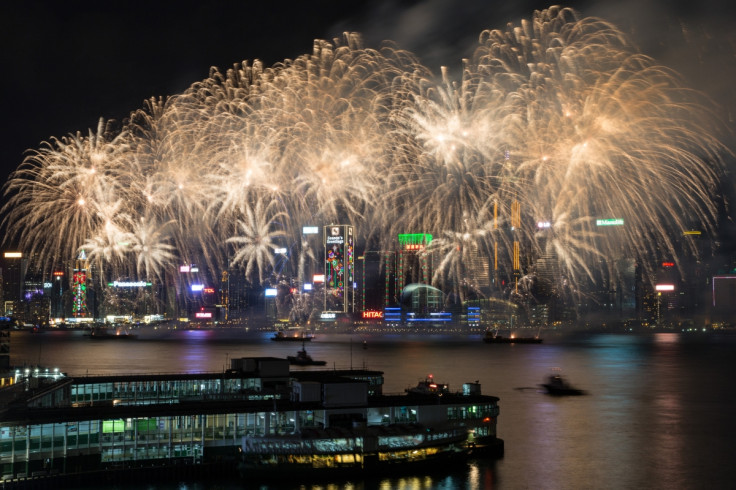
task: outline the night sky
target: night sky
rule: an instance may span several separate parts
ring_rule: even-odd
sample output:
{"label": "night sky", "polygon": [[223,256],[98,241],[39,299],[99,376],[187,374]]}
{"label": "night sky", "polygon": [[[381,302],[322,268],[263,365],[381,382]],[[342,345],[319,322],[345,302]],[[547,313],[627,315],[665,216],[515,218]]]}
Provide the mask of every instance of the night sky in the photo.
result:
{"label": "night sky", "polygon": [[[0,143],[0,182],[22,162],[25,150],[39,147],[42,141],[95,127],[99,118],[121,120],[143,104],[144,99],[180,93],[196,81],[206,78],[212,65],[224,69],[244,60],[261,59],[266,66],[310,52],[314,38],[331,39],[346,31],[362,32],[366,47],[378,47],[381,40],[389,39],[417,55],[436,73],[441,65],[458,66],[461,58],[470,56],[479,33],[486,28],[503,28],[506,23],[530,17],[535,8],[547,8],[551,3],[530,1],[496,2],[490,0],[368,1],[257,2],[251,1],[159,1],[97,2],[52,0],[4,2],[0,6],[0,35],[2,39],[2,135]],[[714,1],[635,1],[594,3],[578,1],[566,3],[586,16],[598,16],[610,20],[629,33],[642,51],[681,72],[692,85],[713,95],[728,118],[732,113],[736,58],[736,8]]]}

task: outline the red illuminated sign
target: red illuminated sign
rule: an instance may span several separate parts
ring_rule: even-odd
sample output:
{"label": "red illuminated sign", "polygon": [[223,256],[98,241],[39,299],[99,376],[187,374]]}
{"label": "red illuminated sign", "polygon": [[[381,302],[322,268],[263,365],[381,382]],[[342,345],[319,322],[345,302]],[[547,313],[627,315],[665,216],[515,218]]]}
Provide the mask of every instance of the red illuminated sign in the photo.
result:
{"label": "red illuminated sign", "polygon": [[379,319],[383,318],[383,311],[364,311],[361,316],[365,319]]}
{"label": "red illuminated sign", "polygon": [[662,262],[662,267],[674,267],[675,265],[675,263],[673,262]]}
{"label": "red illuminated sign", "polygon": [[417,251],[422,250],[426,247],[422,244],[409,244],[405,245],[405,250],[412,251]]}
{"label": "red illuminated sign", "polygon": [[210,294],[214,294],[216,289],[209,287],[203,289],[204,293]]}
{"label": "red illuminated sign", "polygon": [[60,276],[64,276],[64,272],[59,271],[55,271],[54,273],[53,271],[53,276],[60,277]]}

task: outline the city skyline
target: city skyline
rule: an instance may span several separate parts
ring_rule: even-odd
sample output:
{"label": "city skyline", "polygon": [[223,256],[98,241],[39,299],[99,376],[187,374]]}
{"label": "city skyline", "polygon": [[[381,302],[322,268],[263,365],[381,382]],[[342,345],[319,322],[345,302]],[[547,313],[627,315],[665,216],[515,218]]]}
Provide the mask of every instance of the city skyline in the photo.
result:
{"label": "city skyline", "polygon": [[[518,243],[526,245],[528,255],[557,260],[567,279],[575,283],[591,275],[589,261],[597,256],[647,255],[684,260],[677,234],[697,226],[717,239],[723,189],[729,136],[714,131],[719,121],[710,115],[724,109],[696,93],[667,68],[638,53],[625,34],[611,24],[563,9],[546,14],[523,13],[512,21],[537,23],[516,31],[502,25],[488,26],[479,43],[467,61],[449,59],[447,72],[427,64],[401,46],[368,45],[364,33],[316,43],[312,51],[278,67],[244,62],[236,73],[217,70],[168,101],[152,96],[121,130],[103,119],[87,133],[56,135],[36,149],[9,187],[16,197],[5,209],[10,232],[49,263],[86,248],[101,272],[124,277],[154,277],[177,262],[206,260],[213,270],[225,270],[234,251],[248,271],[256,262],[260,281],[281,237],[298,253],[301,224],[354,223],[366,243],[386,247],[399,232],[434,233],[452,272],[433,279],[458,283],[467,273],[454,255],[480,249],[486,256],[499,253],[518,270]],[[594,222],[605,218],[626,220],[620,234],[600,241]],[[508,233],[514,206],[519,206],[527,226]],[[550,230],[540,232],[527,223],[549,219]],[[253,249],[243,256],[244,248],[224,249],[224,243],[242,243]],[[50,229],[55,233],[39,250],[42,234]],[[555,47],[557,30],[565,48]],[[516,67],[515,55],[529,68]],[[461,75],[452,71],[459,65],[466,67]],[[537,52],[536,43],[549,50]]]}

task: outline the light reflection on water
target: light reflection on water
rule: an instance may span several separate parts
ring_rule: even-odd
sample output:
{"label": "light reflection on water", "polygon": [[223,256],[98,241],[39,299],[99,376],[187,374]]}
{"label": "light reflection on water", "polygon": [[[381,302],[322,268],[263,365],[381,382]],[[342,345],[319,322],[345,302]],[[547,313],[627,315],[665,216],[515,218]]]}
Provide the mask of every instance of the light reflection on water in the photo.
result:
{"label": "light reflection on water", "polygon": [[[385,371],[387,393],[401,392],[429,374],[459,391],[464,382],[479,380],[484,393],[500,397],[499,436],[505,440],[505,457],[497,462],[473,461],[465,468],[432,474],[318,485],[262,485],[263,490],[291,488],[319,489],[389,489],[644,488],[729,488],[736,477],[730,456],[736,452],[734,411],[736,400],[730,375],[736,367],[736,338],[660,334],[649,336],[619,335],[589,335],[567,339],[546,339],[542,345],[506,345],[484,344],[479,337],[346,335],[319,335],[305,346],[313,358],[328,360],[328,368],[363,367]],[[223,371],[232,358],[255,356],[286,357],[302,347],[298,342],[270,342],[270,333],[226,334],[210,331],[188,331],[133,341],[93,341],[73,332],[41,333],[13,332],[11,339],[11,363],[40,363],[75,375],[119,373]],[[589,392],[586,397],[554,398],[542,394],[537,386],[552,368],[560,368],[573,384]],[[191,483],[188,489],[197,490],[230,487]],[[185,487],[157,486],[155,490]]]}

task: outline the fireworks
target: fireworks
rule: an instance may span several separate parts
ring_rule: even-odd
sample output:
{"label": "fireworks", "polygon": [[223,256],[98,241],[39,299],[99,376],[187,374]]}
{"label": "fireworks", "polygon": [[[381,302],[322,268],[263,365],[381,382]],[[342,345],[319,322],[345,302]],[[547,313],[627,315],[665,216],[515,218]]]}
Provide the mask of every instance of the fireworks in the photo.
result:
{"label": "fireworks", "polygon": [[[411,54],[387,44],[376,50],[364,47],[356,33],[331,42],[315,41],[313,53],[266,68],[258,62],[240,64],[225,72],[213,69],[209,78],[168,99],[149,101],[116,132],[103,122],[87,136],[77,134],[51,140],[26,158],[6,184],[5,228],[23,250],[40,257],[47,269],[85,249],[98,270],[119,277],[163,278],[181,263],[206,263],[214,277],[229,266],[242,266],[248,279],[261,282],[273,266],[274,247],[294,248],[291,276],[300,274],[309,255],[301,248],[301,225],[347,222],[356,227],[368,247],[393,248],[397,232],[420,232],[442,237],[427,253],[440,254],[433,280],[447,291],[466,282],[465,257],[470,253],[512,263],[515,244],[522,243],[532,269],[535,256],[553,257],[562,280],[572,284],[589,275],[594,257],[680,257],[684,251],[676,236],[692,224],[712,231],[718,206],[713,197],[726,149],[717,136],[719,127],[703,97],[683,85],[676,74],[639,53],[615,27],[599,19],[579,19],[574,11],[553,7],[506,29],[482,32],[473,58],[465,60],[459,81],[443,71],[438,78]],[[627,224],[617,234],[597,233],[596,218],[621,217]],[[509,234],[512,202],[519,203],[524,224]],[[540,220],[551,224],[543,234],[535,226]]]}

